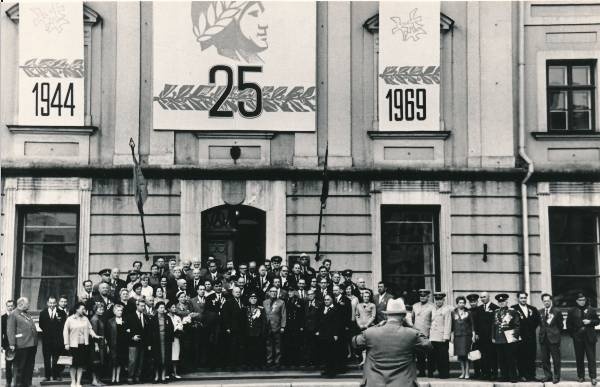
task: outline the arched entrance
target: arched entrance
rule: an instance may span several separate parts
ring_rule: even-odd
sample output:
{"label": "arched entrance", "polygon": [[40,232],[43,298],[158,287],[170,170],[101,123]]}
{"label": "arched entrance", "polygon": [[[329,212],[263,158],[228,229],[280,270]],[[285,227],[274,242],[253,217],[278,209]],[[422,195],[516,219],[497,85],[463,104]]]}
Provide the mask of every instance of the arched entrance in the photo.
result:
{"label": "arched entrance", "polygon": [[241,205],[221,205],[201,212],[202,248],[202,257],[214,256],[224,268],[227,260],[233,260],[236,266],[253,260],[260,264],[264,263],[266,239],[266,212],[253,207]]}

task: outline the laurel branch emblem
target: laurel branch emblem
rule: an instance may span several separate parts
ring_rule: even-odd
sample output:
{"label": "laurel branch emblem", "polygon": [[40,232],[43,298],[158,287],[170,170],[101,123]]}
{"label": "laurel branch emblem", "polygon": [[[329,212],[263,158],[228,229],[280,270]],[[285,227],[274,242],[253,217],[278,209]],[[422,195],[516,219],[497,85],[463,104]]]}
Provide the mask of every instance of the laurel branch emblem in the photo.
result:
{"label": "laurel branch emblem", "polygon": [[406,84],[440,84],[440,66],[387,66],[379,77],[387,84],[393,85]]}
{"label": "laurel branch emblem", "polygon": [[199,15],[198,24],[194,25],[193,30],[195,36],[198,42],[205,42],[211,39],[216,35],[223,31],[238,15],[243,8],[246,2],[244,1],[234,1],[230,2],[220,1],[213,1],[208,7],[206,13]]}
{"label": "laurel branch emblem", "polygon": [[36,58],[28,60],[20,67],[28,77],[35,78],[84,78],[84,61],[80,59],[77,59],[70,62],[66,59],[56,59],[46,58],[42,59]]}

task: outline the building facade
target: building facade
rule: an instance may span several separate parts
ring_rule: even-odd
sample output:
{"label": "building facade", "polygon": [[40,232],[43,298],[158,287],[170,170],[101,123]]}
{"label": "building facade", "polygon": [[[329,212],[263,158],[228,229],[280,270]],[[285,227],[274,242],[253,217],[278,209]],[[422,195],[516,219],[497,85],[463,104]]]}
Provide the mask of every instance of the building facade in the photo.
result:
{"label": "building facade", "polygon": [[447,292],[449,303],[457,296],[479,291],[508,292],[514,302],[517,291],[528,289],[533,305],[541,306],[540,293],[553,292],[560,307],[571,305],[575,291],[585,290],[596,306],[600,284],[600,134],[597,123],[600,5],[583,1],[566,5],[549,2],[442,2],[440,18],[441,93],[439,131],[380,132],[377,113],[378,2],[321,2],[317,4],[316,78],[317,82],[316,132],[154,130],[153,125],[152,79],[153,65],[153,7],[149,2],[88,2],[84,3],[85,95],[85,125],[80,127],[41,127],[17,125],[17,44],[19,33],[19,5],[7,3],[0,4],[0,141],[2,184],[1,300],[28,295],[35,310],[42,309],[49,294],[66,293],[72,300],[84,279],[98,280],[97,271],[108,266],[128,270],[135,260],[145,261],[140,219],[135,202],[129,139],[133,137],[150,193],[143,210],[150,258],[174,256],[181,260],[212,255],[222,262],[232,258],[236,263],[278,255],[292,263],[303,251],[314,257],[318,231],[323,167],[328,148],[329,196],[323,213],[321,251],[335,269],[351,269],[375,288],[380,279],[389,283],[397,294],[415,301],[415,290],[424,287]]}

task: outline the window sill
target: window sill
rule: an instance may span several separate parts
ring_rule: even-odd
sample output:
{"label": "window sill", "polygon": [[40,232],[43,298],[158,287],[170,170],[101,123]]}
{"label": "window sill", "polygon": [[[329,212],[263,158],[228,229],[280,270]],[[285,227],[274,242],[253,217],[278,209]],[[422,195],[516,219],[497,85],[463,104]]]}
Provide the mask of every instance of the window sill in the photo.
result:
{"label": "window sill", "polygon": [[255,139],[270,140],[274,138],[277,134],[277,132],[263,131],[225,131],[216,130],[212,131],[200,131],[194,133],[197,138],[202,139]]}
{"label": "window sill", "polygon": [[569,141],[570,140],[600,140],[600,132],[593,131],[579,132],[570,132],[567,131],[563,132],[530,132],[533,138],[540,141],[559,140]]}
{"label": "window sill", "polygon": [[99,128],[96,126],[50,126],[28,125],[22,125],[8,124],[7,127],[11,133],[20,134],[59,134],[68,135],[77,134],[81,135],[84,134],[91,135],[96,132]]}
{"label": "window sill", "polygon": [[367,131],[368,135],[371,139],[375,140],[384,139],[388,140],[391,139],[423,139],[446,140],[450,136],[451,132],[449,131]]}

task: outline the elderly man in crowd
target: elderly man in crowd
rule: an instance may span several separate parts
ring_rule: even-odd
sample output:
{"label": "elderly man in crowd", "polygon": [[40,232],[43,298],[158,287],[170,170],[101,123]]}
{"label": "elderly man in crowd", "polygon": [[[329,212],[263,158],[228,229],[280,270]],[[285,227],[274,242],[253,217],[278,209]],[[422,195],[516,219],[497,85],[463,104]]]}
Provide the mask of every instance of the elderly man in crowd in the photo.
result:
{"label": "elderly man in crowd", "polygon": [[32,384],[32,379],[38,342],[38,338],[36,326],[32,318],[28,313],[29,307],[29,299],[22,297],[17,300],[17,308],[7,317],[7,337],[9,345],[9,349],[15,352],[13,364],[16,387],[30,387]]}

